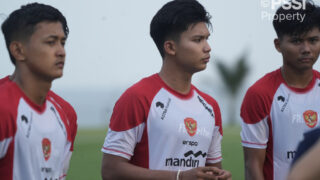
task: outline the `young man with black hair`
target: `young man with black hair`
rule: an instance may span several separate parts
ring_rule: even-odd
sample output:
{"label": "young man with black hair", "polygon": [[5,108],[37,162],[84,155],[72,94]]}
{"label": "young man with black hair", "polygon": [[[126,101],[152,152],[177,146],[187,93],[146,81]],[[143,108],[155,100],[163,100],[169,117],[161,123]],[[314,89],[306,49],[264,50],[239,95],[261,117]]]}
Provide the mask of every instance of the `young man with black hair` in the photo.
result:
{"label": "young man with black hair", "polygon": [[7,19],[2,23],[2,31],[4,35],[8,51],[12,62],[15,66],[15,71],[13,75],[1,79],[0,86],[0,175],[1,179],[5,180],[40,179],[38,180],[51,179],[65,179],[73,149],[73,144],[77,129],[76,114],[72,106],[60,97],[50,90],[53,80],[62,76],[66,53],[64,47],[69,32],[66,20],[59,10],[48,5],[33,3],[25,5],[11,13]]}
{"label": "young man with black hair", "polygon": [[210,19],[209,15],[201,4],[195,0],[175,0],[167,3],[154,15],[150,28],[150,34],[158,48],[163,59],[163,63],[160,72],[143,79],[128,89],[120,98],[115,105],[110,122],[109,130],[102,149],[104,153],[102,163],[102,179],[151,180],[162,179],[166,180],[223,179],[231,179],[231,174],[227,171],[221,169],[221,148],[222,130],[220,110],[216,101],[208,95],[200,91],[191,84],[192,74],[204,70],[210,58],[211,49],[208,43]]}
{"label": "young man with black hair", "polygon": [[[318,126],[318,114],[320,111],[320,73],[312,68],[318,58],[320,50],[320,8],[310,1],[302,1],[295,0],[279,8],[276,12],[276,16],[291,17],[290,15],[298,13],[305,19],[273,19],[273,25],[278,36],[274,41],[275,48],[282,54],[283,63],[282,67],[264,76],[248,89],[241,108],[242,127],[241,136],[244,149],[245,167],[245,175],[248,180],[266,179],[271,180],[281,180],[286,179],[291,162],[295,155],[295,151],[298,144],[302,139],[304,133]],[[298,9],[294,4],[295,2],[306,3]]]}

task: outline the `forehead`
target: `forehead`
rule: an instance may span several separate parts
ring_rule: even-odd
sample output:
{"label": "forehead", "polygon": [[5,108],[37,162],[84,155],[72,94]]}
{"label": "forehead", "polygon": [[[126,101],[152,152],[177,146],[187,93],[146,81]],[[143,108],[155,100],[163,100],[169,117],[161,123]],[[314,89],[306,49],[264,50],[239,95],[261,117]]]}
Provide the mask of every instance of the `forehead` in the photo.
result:
{"label": "forehead", "polygon": [[191,36],[198,35],[206,36],[211,34],[209,33],[211,32],[209,32],[207,24],[203,22],[198,22],[200,23],[193,24],[189,26],[187,30],[182,33],[183,34]]}
{"label": "forehead", "polygon": [[43,38],[51,36],[65,37],[65,36],[62,25],[60,22],[53,22],[43,21],[45,22],[41,22],[35,25],[33,34],[32,34],[31,38]]}
{"label": "forehead", "polygon": [[320,29],[317,27],[315,27],[310,30],[306,32],[300,34],[294,35],[285,35],[282,37],[287,38],[303,38],[301,39],[308,38],[318,36],[320,36]]}

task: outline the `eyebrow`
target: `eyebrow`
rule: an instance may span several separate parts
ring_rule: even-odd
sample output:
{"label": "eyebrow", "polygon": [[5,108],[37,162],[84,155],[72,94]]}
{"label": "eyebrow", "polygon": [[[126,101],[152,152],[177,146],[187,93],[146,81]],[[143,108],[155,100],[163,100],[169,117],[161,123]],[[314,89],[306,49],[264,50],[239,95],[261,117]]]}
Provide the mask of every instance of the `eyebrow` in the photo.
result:
{"label": "eyebrow", "polygon": [[312,36],[307,39],[309,39],[320,38],[320,36],[318,35],[314,35],[316,36]]}
{"label": "eyebrow", "polygon": [[[47,39],[51,38],[56,40],[59,39],[59,36],[55,35],[50,35],[45,38]],[[66,40],[67,38],[68,37],[64,36],[63,35],[62,40]]]}
{"label": "eyebrow", "polygon": [[191,37],[197,38],[201,37],[199,38],[208,37],[211,35],[210,33],[206,35],[195,35]]}

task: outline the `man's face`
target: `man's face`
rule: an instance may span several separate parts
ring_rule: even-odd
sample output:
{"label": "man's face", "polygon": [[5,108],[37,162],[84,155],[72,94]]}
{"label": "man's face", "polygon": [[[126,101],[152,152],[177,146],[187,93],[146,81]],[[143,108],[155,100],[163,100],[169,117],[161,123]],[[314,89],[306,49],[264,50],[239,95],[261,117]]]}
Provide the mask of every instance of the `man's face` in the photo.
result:
{"label": "man's face", "polygon": [[62,76],[63,74],[63,69],[66,55],[64,47],[66,39],[62,26],[61,22],[41,22],[36,25],[34,32],[26,43],[23,43],[24,48],[25,52],[25,61],[26,65],[31,73],[40,78],[51,81]]}
{"label": "man's face", "polygon": [[199,23],[189,26],[187,30],[181,33],[180,38],[178,42],[176,42],[176,60],[180,67],[184,69],[187,72],[194,73],[205,69],[206,68],[206,64],[209,62],[210,56],[211,47],[208,43],[208,38],[210,35],[206,24],[202,22],[199,22]]}
{"label": "man's face", "polygon": [[276,49],[281,53],[283,57],[283,65],[285,68],[289,68],[295,71],[303,71],[312,69],[313,65],[317,60],[319,56],[320,50],[320,33],[319,28],[314,28],[307,32],[297,36],[293,36],[285,35],[280,39],[276,39],[275,42]]}

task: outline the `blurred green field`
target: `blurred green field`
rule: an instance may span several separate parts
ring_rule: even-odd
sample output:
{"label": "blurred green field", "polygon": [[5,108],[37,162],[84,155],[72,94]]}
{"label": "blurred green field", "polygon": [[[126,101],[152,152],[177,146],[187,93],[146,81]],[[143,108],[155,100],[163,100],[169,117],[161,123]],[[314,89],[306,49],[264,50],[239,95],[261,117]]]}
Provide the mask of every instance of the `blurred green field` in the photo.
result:
{"label": "blurred green field", "polygon": [[[75,143],[74,152],[70,164],[70,168],[68,173],[67,180],[101,180],[100,173],[101,158],[102,156],[101,148],[106,134],[106,130],[88,130],[80,129],[78,132]],[[244,179],[243,162],[243,153],[240,141],[240,127],[224,127],[224,134],[222,146],[223,156],[223,168],[231,171],[233,176],[233,180],[240,180]]]}

